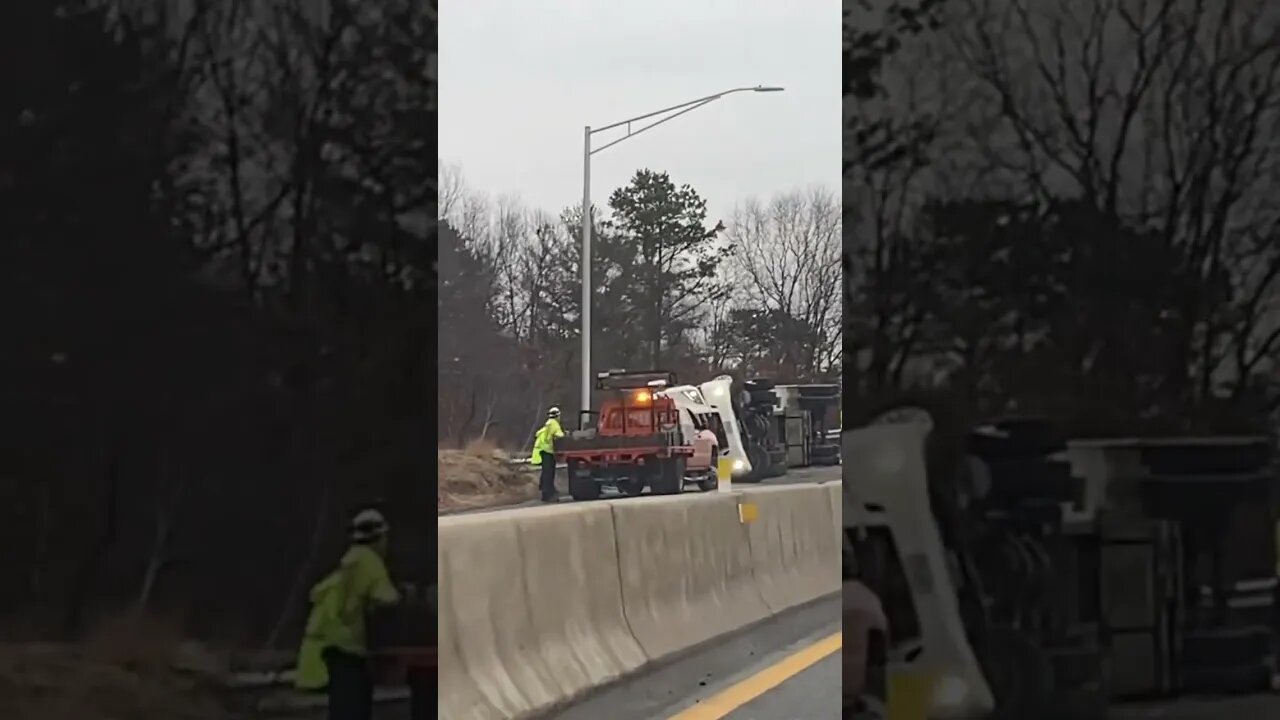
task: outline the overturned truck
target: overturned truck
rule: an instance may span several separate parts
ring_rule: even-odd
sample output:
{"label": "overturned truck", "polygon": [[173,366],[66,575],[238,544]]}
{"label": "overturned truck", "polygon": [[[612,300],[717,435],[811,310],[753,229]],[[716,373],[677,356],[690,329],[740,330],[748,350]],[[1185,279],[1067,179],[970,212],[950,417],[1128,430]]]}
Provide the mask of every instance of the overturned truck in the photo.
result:
{"label": "overturned truck", "polygon": [[775,430],[775,415],[778,399],[774,383],[766,379],[753,379],[740,382],[727,374],[699,384],[673,387],[667,394],[680,405],[707,405],[716,408],[723,433],[723,444],[719,446],[721,457],[730,461],[732,479],[739,482],[758,482],[787,473],[787,450]]}
{"label": "overturned truck", "polygon": [[1270,442],[1264,438],[1195,438],[1067,440],[1050,421],[1014,417],[958,428],[924,407],[906,405],[873,415],[865,427],[844,434],[846,512],[857,579],[882,597],[890,637],[886,663],[918,693],[931,718],[1056,718],[1086,720],[1105,717],[1112,700],[1196,692],[1240,692],[1266,689],[1276,663],[1273,625],[1275,484]]}

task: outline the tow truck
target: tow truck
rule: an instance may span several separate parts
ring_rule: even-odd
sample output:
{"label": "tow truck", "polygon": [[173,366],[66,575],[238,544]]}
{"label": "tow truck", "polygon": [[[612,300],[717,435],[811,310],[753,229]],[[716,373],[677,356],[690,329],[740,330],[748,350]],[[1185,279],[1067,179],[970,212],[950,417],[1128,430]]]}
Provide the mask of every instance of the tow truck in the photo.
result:
{"label": "tow truck", "polygon": [[570,495],[577,501],[598,499],[608,485],[627,497],[639,495],[647,488],[654,494],[678,494],[691,482],[706,492],[717,488],[716,467],[720,444],[711,419],[714,415],[707,406],[693,407],[686,397],[679,403],[671,389],[678,381],[674,372],[660,370],[635,371],[617,369],[597,373],[596,389],[610,393],[598,410],[582,411],[578,428],[557,442],[557,452],[566,462]]}

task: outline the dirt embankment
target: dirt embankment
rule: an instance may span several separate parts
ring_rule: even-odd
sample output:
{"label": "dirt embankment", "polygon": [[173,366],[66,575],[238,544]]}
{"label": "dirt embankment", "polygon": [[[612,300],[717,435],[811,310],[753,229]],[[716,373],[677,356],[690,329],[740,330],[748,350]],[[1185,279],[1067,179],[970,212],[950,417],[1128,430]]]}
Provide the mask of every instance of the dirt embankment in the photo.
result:
{"label": "dirt embankment", "polygon": [[483,443],[473,443],[462,449],[438,449],[438,512],[446,512],[516,504],[537,499],[537,480],[536,468],[515,463],[510,454]]}
{"label": "dirt embankment", "polygon": [[224,720],[230,716],[217,662],[209,654],[143,622],[115,622],[81,645],[45,643],[0,644],[0,717],[28,720]]}

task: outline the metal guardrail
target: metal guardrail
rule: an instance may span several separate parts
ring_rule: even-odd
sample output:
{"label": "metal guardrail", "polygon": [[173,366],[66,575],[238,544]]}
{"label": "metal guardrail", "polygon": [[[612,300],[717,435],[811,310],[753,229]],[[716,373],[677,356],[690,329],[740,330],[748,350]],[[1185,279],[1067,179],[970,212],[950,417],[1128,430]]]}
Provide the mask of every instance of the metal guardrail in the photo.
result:
{"label": "metal guardrail", "polygon": [[[515,466],[534,466],[530,458],[516,459],[508,459],[508,464]],[[560,462],[556,466],[557,470],[562,470],[567,469],[567,463]]]}

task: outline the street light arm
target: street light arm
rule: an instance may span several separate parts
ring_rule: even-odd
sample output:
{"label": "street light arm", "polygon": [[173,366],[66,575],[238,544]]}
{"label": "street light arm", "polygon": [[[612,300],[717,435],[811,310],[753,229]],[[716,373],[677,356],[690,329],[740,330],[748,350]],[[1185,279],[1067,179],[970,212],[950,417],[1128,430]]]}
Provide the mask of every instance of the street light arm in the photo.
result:
{"label": "street light arm", "polygon": [[[589,154],[595,154],[654,127],[713,102],[721,97],[721,95],[717,95],[699,100],[680,111],[663,118],[634,131],[628,130],[627,134],[600,147],[591,150]],[[644,117],[650,117],[654,114],[652,114]]]}
{"label": "street light arm", "polygon": [[631,118],[598,128],[592,128],[591,134],[605,131],[631,123],[691,106],[702,106],[725,95],[737,92],[753,91],[757,88],[747,87],[743,88],[735,88],[704,97],[689,101]]}

